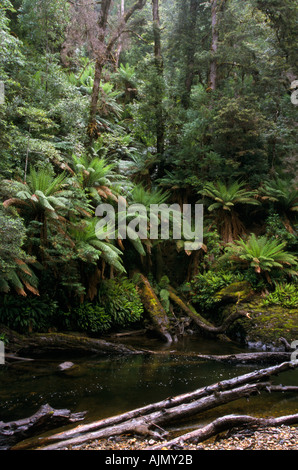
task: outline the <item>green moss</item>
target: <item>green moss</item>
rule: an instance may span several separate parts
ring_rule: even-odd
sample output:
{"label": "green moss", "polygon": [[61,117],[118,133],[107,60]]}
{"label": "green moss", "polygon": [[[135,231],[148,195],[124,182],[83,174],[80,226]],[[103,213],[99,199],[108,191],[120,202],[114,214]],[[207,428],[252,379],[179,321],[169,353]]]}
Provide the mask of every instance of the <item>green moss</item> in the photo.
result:
{"label": "green moss", "polygon": [[[283,337],[290,343],[298,339],[298,309],[296,308],[290,309],[275,305],[267,306],[263,306],[263,297],[259,296],[252,301],[240,303],[242,304],[237,308],[249,312],[249,318],[240,319],[233,325],[232,330],[233,334],[240,332],[242,336],[246,338],[247,341],[255,342],[259,341],[265,344],[273,344],[280,347],[280,338]],[[236,308],[235,306],[229,306],[225,308],[224,314],[227,315],[231,313],[231,307]]]}
{"label": "green moss", "polygon": [[239,282],[234,282],[228,286],[222,289],[215,295],[215,299],[219,301],[223,301],[225,300],[233,302],[237,302],[246,300],[253,295],[251,286],[249,282],[245,281],[237,281]]}

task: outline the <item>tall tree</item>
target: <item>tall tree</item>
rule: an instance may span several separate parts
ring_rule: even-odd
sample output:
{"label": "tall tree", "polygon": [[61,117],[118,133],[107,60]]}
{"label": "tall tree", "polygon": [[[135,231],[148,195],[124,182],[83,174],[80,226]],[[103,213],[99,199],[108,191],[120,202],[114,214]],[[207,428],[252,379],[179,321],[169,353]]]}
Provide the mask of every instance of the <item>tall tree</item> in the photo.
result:
{"label": "tall tree", "polygon": [[88,126],[88,133],[91,140],[97,137],[98,133],[96,118],[100,87],[100,83],[102,76],[103,66],[112,61],[112,52],[115,45],[123,33],[128,22],[135,12],[142,9],[146,5],[146,0],[137,0],[127,11],[123,13],[118,26],[108,39],[108,21],[111,5],[111,0],[103,0],[101,4],[101,9],[98,22],[98,48],[95,66],[95,74],[91,100],[89,125]]}
{"label": "tall tree", "polygon": [[160,21],[159,4],[159,0],[152,0],[153,23],[154,43],[154,55],[155,65],[157,76],[157,81],[156,85],[158,89],[156,91],[156,101],[155,105],[156,113],[156,131],[157,153],[160,156],[162,156],[164,152],[164,146],[165,132],[163,106],[163,77],[164,67],[161,44],[161,30]]}
{"label": "tall tree", "polygon": [[227,0],[211,0],[211,23],[212,27],[211,44],[211,55],[212,55],[210,67],[210,89],[215,90],[217,86],[218,74],[218,61],[217,57],[219,40],[219,30],[220,14],[223,10]]}

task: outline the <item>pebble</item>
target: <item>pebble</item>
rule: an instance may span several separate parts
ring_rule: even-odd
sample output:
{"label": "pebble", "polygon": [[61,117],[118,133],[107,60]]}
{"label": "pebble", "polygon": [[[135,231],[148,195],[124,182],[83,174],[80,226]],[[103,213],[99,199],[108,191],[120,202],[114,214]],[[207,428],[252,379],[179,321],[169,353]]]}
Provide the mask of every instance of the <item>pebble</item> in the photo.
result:
{"label": "pebble", "polygon": [[[195,451],[198,450],[253,450],[298,450],[298,426],[287,426],[283,425],[277,428],[273,428],[259,429],[255,431],[246,429],[237,431],[233,434],[230,432],[202,443],[196,444],[183,443],[183,450]],[[163,444],[164,450],[167,450],[167,442],[154,439],[147,439],[129,438],[121,437],[117,442],[106,439],[92,442],[88,444],[77,447],[75,450],[145,450],[157,444]]]}

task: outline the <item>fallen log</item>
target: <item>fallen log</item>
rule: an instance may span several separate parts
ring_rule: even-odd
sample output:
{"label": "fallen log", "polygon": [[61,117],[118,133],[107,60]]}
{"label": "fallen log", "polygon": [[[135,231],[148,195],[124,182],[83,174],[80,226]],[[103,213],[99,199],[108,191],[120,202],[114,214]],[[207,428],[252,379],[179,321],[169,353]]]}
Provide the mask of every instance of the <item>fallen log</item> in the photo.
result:
{"label": "fallen log", "polygon": [[[80,425],[73,429],[44,438],[38,440],[33,448],[44,446],[45,449],[54,449],[63,447],[83,444],[83,443],[115,434],[132,433],[150,433],[156,435],[156,432],[151,429],[156,426],[161,427],[170,421],[182,418],[207,409],[213,408],[229,401],[240,398],[246,394],[257,393],[261,390],[270,390],[269,384],[264,382],[270,377],[297,368],[298,364],[294,364],[290,362],[286,362],[281,364],[264,369],[256,370],[250,373],[219,382],[209,386],[200,388],[192,392],[169,398],[110,418],[101,420],[84,425]],[[242,386],[253,384],[252,388],[246,388]],[[223,394],[227,391],[231,391],[236,393],[227,394]],[[263,383],[259,384],[261,380]]]}
{"label": "fallen log", "polygon": [[260,418],[244,415],[229,415],[218,418],[209,424],[201,428],[182,435],[167,442],[146,448],[145,450],[169,450],[173,448],[177,449],[182,448],[186,442],[196,444],[209,439],[225,431],[226,431],[245,426],[257,426],[258,428],[273,427],[277,427],[283,425],[289,425],[298,424],[298,414],[290,415],[275,418]]}
{"label": "fallen log", "polygon": [[236,354],[224,355],[196,355],[196,358],[200,359],[226,363],[237,364],[276,364],[284,362],[290,361],[291,357],[291,352],[273,351],[267,352],[241,353]]}
{"label": "fallen log", "polygon": [[[250,384],[230,390],[210,395],[186,404],[160,410],[144,416],[134,418],[123,422],[113,426],[109,426],[102,429],[81,435],[71,439],[63,440],[57,443],[38,448],[38,450],[57,450],[62,448],[73,447],[96,440],[124,434],[136,434],[146,436],[152,436],[159,439],[161,436],[160,430],[166,425],[180,419],[185,419],[189,417],[244,397],[247,398],[253,394],[260,393],[261,390],[265,390],[268,385],[267,383],[258,383],[256,384]],[[156,427],[157,431],[152,430]],[[165,431],[163,434],[167,434]]]}
{"label": "fallen log", "polygon": [[6,423],[0,421],[0,450],[7,450],[19,442],[31,437],[36,436],[43,432],[54,429],[58,427],[77,422],[83,419],[86,413],[72,413],[68,410],[56,410],[48,405],[43,405],[32,417]]}
{"label": "fallen log", "polygon": [[157,334],[164,340],[168,343],[172,343],[173,339],[169,331],[170,323],[167,315],[165,310],[161,304],[150,283],[148,279],[142,274],[138,273],[138,279],[137,283],[139,294],[145,310],[147,314],[150,318],[152,324]]}
{"label": "fallen log", "polygon": [[[7,348],[10,354],[14,354],[15,361],[19,355],[25,354],[54,351],[80,351],[86,353],[112,354],[119,355],[124,354],[128,355],[137,354],[145,354],[151,352],[140,349],[136,349],[130,346],[111,342],[102,339],[87,337],[89,336],[69,333],[56,333],[34,334],[22,335],[5,327],[0,327],[0,332],[5,334],[8,344]],[[12,357],[11,355],[6,357]]]}
{"label": "fallen log", "polygon": [[170,288],[169,293],[170,299],[184,311],[194,322],[203,332],[216,336],[220,335],[225,333],[231,324],[240,318],[248,317],[248,312],[242,311],[243,310],[234,312],[228,316],[220,326],[215,326],[211,323],[202,317],[194,308],[179,297],[173,288]]}

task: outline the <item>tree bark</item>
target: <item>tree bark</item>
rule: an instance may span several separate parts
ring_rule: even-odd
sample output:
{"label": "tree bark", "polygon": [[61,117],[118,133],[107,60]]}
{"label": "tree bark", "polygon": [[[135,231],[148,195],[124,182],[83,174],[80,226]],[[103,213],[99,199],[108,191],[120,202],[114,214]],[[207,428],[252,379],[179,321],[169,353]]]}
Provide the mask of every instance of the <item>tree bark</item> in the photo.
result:
{"label": "tree bark", "polygon": [[72,413],[68,410],[55,410],[48,405],[44,405],[31,417],[7,423],[0,422],[0,449],[7,450],[13,446],[18,442],[46,431],[82,420],[86,413]]}
{"label": "tree bark", "polygon": [[101,4],[101,10],[99,19],[98,23],[99,27],[99,36],[98,40],[99,46],[101,50],[97,52],[99,53],[95,63],[95,73],[92,93],[91,98],[90,113],[90,117],[88,129],[88,133],[91,139],[95,138],[98,134],[96,119],[97,109],[99,97],[100,83],[102,75],[102,70],[105,63],[107,59],[106,58],[107,49],[106,48],[105,39],[107,30],[108,18],[111,5],[111,0],[103,0]]}
{"label": "tree bark", "polygon": [[244,415],[229,415],[218,418],[209,424],[201,428],[178,437],[167,442],[166,444],[156,445],[144,450],[159,450],[163,449],[166,450],[174,447],[177,448],[183,447],[183,444],[187,442],[196,443],[202,442],[223,432],[237,427],[246,426],[257,426],[260,428],[271,427],[275,427],[283,425],[290,425],[298,423],[298,414],[290,415],[275,418],[260,418]]}
{"label": "tree bark", "polygon": [[157,153],[160,156],[162,156],[164,152],[164,135],[165,131],[164,127],[163,98],[163,92],[162,87],[164,67],[162,54],[161,43],[161,30],[160,25],[159,4],[159,0],[152,0],[153,27],[154,43],[154,52],[155,66],[158,78],[156,93],[156,101],[155,105],[156,111],[156,131]]}
{"label": "tree bark", "polygon": [[192,416],[197,413],[202,412],[243,397],[247,397],[254,393],[258,393],[263,390],[271,391],[267,381],[269,377],[297,368],[298,364],[287,362],[269,368],[258,370],[227,380],[222,381],[209,386],[198,389],[193,392],[184,394],[174,397],[170,397],[162,401],[145,406],[120,415],[88,424],[79,426],[74,429],[48,437],[38,441],[39,448],[50,450],[79,445],[98,439],[126,433],[149,434],[157,435],[156,430],[169,423]]}
{"label": "tree bark", "polygon": [[261,363],[270,364],[278,364],[284,362],[290,361],[291,357],[291,352],[284,352],[274,351],[272,352],[263,352],[245,353],[226,355],[195,355],[198,359],[215,361],[220,362],[236,364],[263,364]]}
{"label": "tree bark", "polygon": [[5,333],[8,343],[9,352],[15,354],[14,359],[17,360],[19,354],[26,354],[50,351],[55,351],[59,350],[66,351],[82,351],[86,353],[115,354],[146,354],[146,352],[150,353],[149,351],[138,349],[138,350],[132,347],[106,341],[102,339],[93,338],[83,335],[57,333],[35,334],[24,336],[17,333],[4,327],[0,327],[0,332]]}
{"label": "tree bark", "polygon": [[185,108],[188,109],[189,105],[190,96],[195,74],[195,60],[196,44],[194,40],[193,41],[193,36],[195,33],[197,23],[198,5],[198,0],[190,0],[189,15],[189,33],[192,35],[189,41],[187,51],[186,73],[185,84],[186,90],[182,97],[182,103]]}
{"label": "tree bark", "polygon": [[212,34],[211,51],[213,56],[211,61],[210,68],[210,87],[213,92],[216,88],[217,82],[217,59],[215,56],[217,52],[218,48],[219,33],[218,32],[218,0],[211,0],[211,14]]}
{"label": "tree bark", "polygon": [[171,288],[170,291],[170,299],[184,311],[195,323],[203,332],[216,336],[225,333],[228,328],[233,322],[242,317],[247,317],[248,313],[244,311],[239,311],[232,313],[229,317],[225,319],[223,323],[218,327],[213,325],[196,312],[193,307],[189,305],[185,302],[176,294],[175,290]]}
{"label": "tree bark", "polygon": [[103,66],[111,61],[112,50],[115,44],[123,33],[124,30],[127,23],[136,10],[141,9],[145,6],[147,0],[137,0],[133,6],[126,12],[122,16],[118,27],[115,33],[111,35],[110,41],[106,41],[108,22],[109,15],[111,4],[111,0],[102,0],[101,5],[101,11],[99,19],[99,36],[98,40],[99,46],[98,56],[95,65],[95,73],[94,82],[91,99],[89,123],[88,128],[88,133],[91,143],[99,134],[96,118],[99,97],[100,83],[102,76]]}
{"label": "tree bark", "polygon": [[166,313],[148,280],[143,274],[139,274],[139,278],[138,287],[141,300],[148,315],[157,334],[168,343],[171,343],[173,340],[169,331],[170,323]]}

